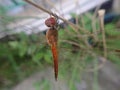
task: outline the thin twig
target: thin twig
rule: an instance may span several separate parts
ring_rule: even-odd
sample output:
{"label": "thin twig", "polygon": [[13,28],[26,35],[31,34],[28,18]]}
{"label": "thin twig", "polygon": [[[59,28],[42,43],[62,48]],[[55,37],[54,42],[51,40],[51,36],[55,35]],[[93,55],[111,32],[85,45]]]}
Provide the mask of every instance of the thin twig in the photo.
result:
{"label": "thin twig", "polygon": [[64,42],[70,44],[72,44],[81,48],[82,49],[83,49],[85,48],[81,45],[73,41],[67,40],[60,40],[60,42]]}
{"label": "thin twig", "polygon": [[46,9],[42,7],[37,5],[29,0],[23,0],[30,4],[36,7],[37,8],[38,8],[43,11],[49,14],[54,16],[53,13]]}
{"label": "thin twig", "polygon": [[66,23],[70,25],[70,26],[74,28],[74,30],[78,30],[78,29],[84,32],[84,33],[88,33],[89,35],[89,31],[88,31],[83,28],[76,25],[65,19],[59,16],[58,16],[54,13],[49,10],[48,10],[43,7],[36,4],[29,0],[23,0],[30,4],[39,9],[55,17],[56,17]]}
{"label": "thin twig", "polygon": [[84,29],[85,27],[85,23],[83,15],[80,15],[81,25]]}
{"label": "thin twig", "polygon": [[94,36],[95,41],[98,41],[98,36],[96,26],[96,18],[94,18],[94,21],[92,18],[92,24],[91,22],[92,29]]}
{"label": "thin twig", "polygon": [[59,16],[58,16],[54,13],[49,10],[48,10],[41,6],[38,6],[38,5],[34,3],[29,0],[23,0],[30,4],[36,7],[37,8],[38,8],[43,11],[53,16],[58,18],[67,23],[71,24],[76,28],[78,27],[76,26],[72,23],[66,20]]}
{"label": "thin twig", "polygon": [[45,0],[47,4],[51,6],[53,9],[54,7],[54,10],[58,12],[60,15],[60,13],[57,8],[56,8],[54,3],[49,0]]}
{"label": "thin twig", "polygon": [[98,12],[100,23],[100,27],[102,34],[103,45],[104,51],[104,57],[107,57],[107,51],[106,40],[105,36],[104,23],[104,18],[105,10],[103,9],[99,10]]}
{"label": "thin twig", "polygon": [[97,19],[96,17],[99,9],[100,9],[101,5],[101,4],[97,6],[94,13],[92,17],[92,27],[93,31],[95,38],[94,36],[95,41],[98,41],[98,35],[96,27]]}

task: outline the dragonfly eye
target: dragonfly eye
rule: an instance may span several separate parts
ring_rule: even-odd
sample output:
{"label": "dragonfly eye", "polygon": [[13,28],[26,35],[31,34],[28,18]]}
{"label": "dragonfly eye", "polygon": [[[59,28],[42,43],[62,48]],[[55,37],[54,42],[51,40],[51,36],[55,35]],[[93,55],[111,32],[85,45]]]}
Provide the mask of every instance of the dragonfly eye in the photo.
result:
{"label": "dragonfly eye", "polygon": [[45,20],[45,22],[46,26],[51,27],[53,27],[57,25],[57,19],[55,17],[51,17]]}

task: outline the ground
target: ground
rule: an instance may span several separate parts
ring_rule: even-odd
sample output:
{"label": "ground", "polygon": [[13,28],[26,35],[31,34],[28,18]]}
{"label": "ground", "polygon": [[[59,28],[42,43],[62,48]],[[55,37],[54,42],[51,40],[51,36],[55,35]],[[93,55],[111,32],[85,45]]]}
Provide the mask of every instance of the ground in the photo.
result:
{"label": "ground", "polygon": [[[43,71],[38,72],[32,75],[22,82],[20,83],[11,90],[70,90],[68,86],[67,85],[66,81],[68,81],[64,78],[58,78],[58,81],[55,81],[53,75],[53,69],[50,67]],[[97,89],[95,89],[96,90],[120,90],[120,70],[117,68],[118,67],[109,61],[106,61],[106,62],[102,68],[98,70],[98,82],[95,83],[98,83],[98,87],[96,84]],[[76,82],[76,90],[94,90],[94,89],[93,89],[95,85],[94,80],[94,76],[93,72],[83,72],[81,80],[81,82],[79,83]]]}

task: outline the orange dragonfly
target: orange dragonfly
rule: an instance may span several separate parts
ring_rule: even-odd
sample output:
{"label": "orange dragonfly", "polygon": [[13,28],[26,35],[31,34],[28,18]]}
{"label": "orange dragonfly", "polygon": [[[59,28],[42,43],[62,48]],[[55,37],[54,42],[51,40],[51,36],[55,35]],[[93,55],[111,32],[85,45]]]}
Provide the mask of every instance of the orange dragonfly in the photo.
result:
{"label": "orange dragonfly", "polygon": [[58,53],[57,48],[58,34],[57,28],[58,26],[57,19],[56,18],[52,16],[53,17],[51,17],[46,20],[45,21],[46,26],[50,27],[49,28],[46,33],[46,37],[48,45],[50,45],[52,52],[54,63],[54,68],[55,78],[57,81],[58,73]]}

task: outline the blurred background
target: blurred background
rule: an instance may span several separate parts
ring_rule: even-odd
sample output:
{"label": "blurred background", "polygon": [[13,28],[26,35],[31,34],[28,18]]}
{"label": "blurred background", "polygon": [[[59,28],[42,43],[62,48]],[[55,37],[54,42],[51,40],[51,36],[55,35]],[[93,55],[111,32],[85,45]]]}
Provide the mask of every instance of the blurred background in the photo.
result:
{"label": "blurred background", "polygon": [[[59,57],[59,70],[58,81],[55,81],[54,76],[53,61],[52,54],[50,48],[47,44],[45,34],[49,28],[44,24],[45,20],[50,17],[50,15],[39,9],[31,5],[23,0],[0,0],[0,90],[120,90],[120,0],[29,0],[44,8],[73,23],[78,28],[74,28],[71,24],[67,24],[60,20],[59,21],[59,27],[60,27],[58,31],[59,35],[58,45]],[[104,29],[105,34],[101,32],[101,27],[100,18],[97,12],[101,9],[105,9],[105,15],[103,16],[104,26],[102,29]],[[106,47],[103,46],[104,40],[106,44]],[[105,47],[107,52],[103,51]],[[106,52],[106,58],[104,55]],[[103,39],[104,34],[105,38]]]}

